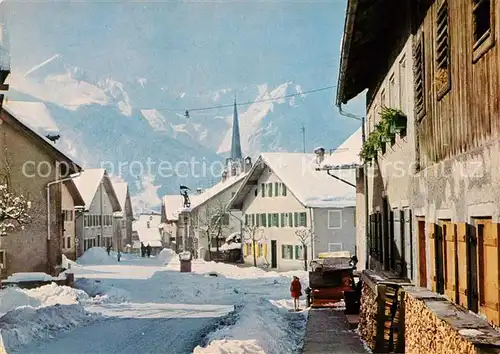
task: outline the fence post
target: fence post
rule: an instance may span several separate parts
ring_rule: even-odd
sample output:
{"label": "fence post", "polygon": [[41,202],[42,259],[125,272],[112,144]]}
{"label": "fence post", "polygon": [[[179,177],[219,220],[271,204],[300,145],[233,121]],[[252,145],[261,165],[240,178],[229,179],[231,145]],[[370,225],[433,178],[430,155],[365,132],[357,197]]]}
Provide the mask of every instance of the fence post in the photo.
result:
{"label": "fence post", "polygon": [[377,287],[377,297],[378,307],[376,317],[376,331],[375,346],[374,353],[382,353],[384,349],[384,343],[385,321],[386,317],[385,310],[385,299],[386,285],[380,283]]}

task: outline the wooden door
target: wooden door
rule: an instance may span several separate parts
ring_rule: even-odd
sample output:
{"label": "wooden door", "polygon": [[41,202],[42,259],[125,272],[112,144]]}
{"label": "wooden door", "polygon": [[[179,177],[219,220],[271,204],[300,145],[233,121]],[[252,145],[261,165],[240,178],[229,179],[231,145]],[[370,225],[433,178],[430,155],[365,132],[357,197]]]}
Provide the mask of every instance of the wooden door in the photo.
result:
{"label": "wooden door", "polygon": [[497,228],[493,224],[491,219],[476,219],[476,225],[478,260],[478,268],[479,312],[485,315],[492,322],[496,325],[500,324],[499,311],[499,273],[498,269],[499,261]]}
{"label": "wooden door", "polygon": [[271,240],[271,268],[277,268],[277,241],[275,240]]}
{"label": "wooden door", "polygon": [[476,228],[472,225],[468,225],[467,240],[467,291],[466,289],[467,297],[467,306],[470,311],[477,313],[479,310],[478,283],[478,273],[477,250],[477,243]]}
{"label": "wooden door", "polygon": [[467,253],[468,255],[467,246],[467,239],[468,230],[467,232],[468,225],[465,223],[459,223],[457,226],[457,268],[458,302],[460,305],[466,308],[468,307],[467,290],[468,274]]}
{"label": "wooden door", "polygon": [[425,219],[418,218],[418,246],[419,268],[419,278],[421,287],[427,287],[427,272],[426,249],[426,242],[425,223]]}
{"label": "wooden door", "polygon": [[457,298],[456,263],[456,227],[448,220],[439,222],[442,230],[443,240],[443,248],[444,288],[444,293],[448,298],[454,302],[456,302]]}

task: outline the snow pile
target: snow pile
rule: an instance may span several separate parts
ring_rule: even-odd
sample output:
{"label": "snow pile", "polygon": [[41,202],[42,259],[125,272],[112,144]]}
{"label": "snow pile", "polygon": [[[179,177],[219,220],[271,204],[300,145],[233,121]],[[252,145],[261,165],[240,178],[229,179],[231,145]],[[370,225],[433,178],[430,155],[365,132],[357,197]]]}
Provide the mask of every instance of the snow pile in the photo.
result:
{"label": "snow pile", "polygon": [[209,335],[209,344],[205,347],[198,346],[194,351],[195,354],[208,353],[250,353],[255,354],[278,353],[289,353],[298,352],[302,346],[302,339],[305,333],[307,319],[306,312],[289,312],[293,306],[292,302],[280,301],[274,302],[261,298],[257,301],[245,304],[236,313],[237,319],[233,325],[222,327]]}
{"label": "snow pile", "polygon": [[84,303],[88,301],[89,297],[84,291],[65,286],[59,286],[54,283],[33,289],[22,289],[15,287],[10,287],[0,291],[0,313],[3,314],[21,307],[43,307],[52,306],[58,304],[64,304],[68,305],[73,304]]}
{"label": "snow pile", "polygon": [[158,255],[156,258],[162,265],[167,264],[174,258],[175,258],[175,254],[176,255],[174,251],[170,249],[164,248]]}
{"label": "snow pile", "polygon": [[84,278],[80,278],[75,281],[75,287],[80,291],[84,292],[93,299],[88,300],[93,303],[115,303],[130,302],[130,294],[126,290],[116,287],[112,284],[102,282],[98,280]]}
{"label": "snow pile", "polygon": [[81,265],[103,265],[119,263],[117,261],[115,252],[112,254],[108,255],[105,249],[100,247],[94,247],[87,250],[81,257],[77,259],[77,263]]}
{"label": "snow pile", "polygon": [[0,318],[0,334],[3,340],[3,344],[9,351],[14,350],[20,346],[28,344],[35,340],[45,340],[58,335],[61,331],[65,331],[88,324],[97,320],[101,317],[99,314],[90,314],[85,311],[82,305],[58,305],[45,307],[36,309],[31,307],[24,307],[8,312]]}
{"label": "snow pile", "polygon": [[15,273],[11,275],[4,281],[2,282],[7,283],[28,282],[35,281],[39,281],[43,282],[48,281],[64,279],[64,277],[62,278],[56,277],[52,277],[52,276],[42,272],[26,272],[22,273]]}
{"label": "snow pile", "polygon": [[184,251],[179,254],[179,259],[182,260],[187,261],[192,260],[192,257],[190,252],[188,251]]}
{"label": "snow pile", "polygon": [[19,307],[28,306],[37,307],[41,305],[41,301],[38,299],[30,296],[26,290],[23,290],[16,287],[9,287],[0,291],[0,314],[3,314],[7,312],[15,309]]}
{"label": "snow pile", "polygon": [[59,304],[64,305],[68,305],[82,303],[89,301],[89,297],[87,293],[81,290],[72,288],[67,286],[59,286],[54,283],[26,291],[30,296],[37,299],[41,301],[41,306],[51,306]]}

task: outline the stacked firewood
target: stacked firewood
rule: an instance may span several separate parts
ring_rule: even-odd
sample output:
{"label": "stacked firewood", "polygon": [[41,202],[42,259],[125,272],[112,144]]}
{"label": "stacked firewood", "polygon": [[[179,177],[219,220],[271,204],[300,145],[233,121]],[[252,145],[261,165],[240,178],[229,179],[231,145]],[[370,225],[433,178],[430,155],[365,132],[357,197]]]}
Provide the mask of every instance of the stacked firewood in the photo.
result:
{"label": "stacked firewood", "polygon": [[362,339],[367,343],[369,347],[373,349],[375,346],[375,339],[377,327],[376,317],[378,308],[376,295],[370,287],[365,283],[363,283],[361,299],[360,318],[360,322],[358,327],[359,333]]}
{"label": "stacked firewood", "polygon": [[406,348],[405,353],[410,354],[425,354],[429,353],[450,354],[475,354],[476,350],[471,343],[467,341],[449,326],[445,321],[441,320],[429,310],[423,301],[414,299],[406,292],[405,301],[405,342]]}

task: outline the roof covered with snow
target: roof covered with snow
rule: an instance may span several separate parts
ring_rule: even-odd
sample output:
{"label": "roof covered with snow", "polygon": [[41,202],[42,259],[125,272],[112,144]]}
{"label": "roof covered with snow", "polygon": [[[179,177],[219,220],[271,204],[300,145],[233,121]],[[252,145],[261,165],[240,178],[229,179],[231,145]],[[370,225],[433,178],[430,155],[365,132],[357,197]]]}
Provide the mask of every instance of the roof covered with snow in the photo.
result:
{"label": "roof covered with snow", "polygon": [[105,169],[85,169],[76,177],[73,180],[85,203],[85,208],[87,211],[90,207],[101,182],[103,182],[106,191],[112,204],[114,213],[122,210],[112,184]]}
{"label": "roof covered with snow", "polygon": [[[140,214],[136,221],[134,221],[132,225],[133,231],[137,232],[140,242],[143,242],[146,247],[149,243],[152,247],[162,247],[162,238],[161,234],[159,230],[159,226],[161,223],[161,215],[152,213],[153,214]],[[136,248],[136,244],[134,244],[133,248]]]}
{"label": "roof covered with snow", "polygon": [[163,198],[163,203],[165,212],[165,216],[168,221],[177,221],[179,212],[183,207],[183,197],[180,195],[165,195]]}
{"label": "roof covered with snow", "polygon": [[121,208],[121,211],[115,213],[115,215],[119,217],[124,215],[126,206],[128,187],[128,183],[126,182],[121,182],[113,180],[112,183],[113,188],[115,192],[119,203]]}
{"label": "roof covered with snow", "polygon": [[[55,134],[59,132],[57,125],[44,103],[40,102],[14,101],[5,101],[2,109],[8,114],[4,115],[4,120],[21,126],[23,131],[28,135],[36,139],[42,144],[44,148],[57,156],[59,160],[66,161],[69,165],[71,173],[80,171],[81,167],[72,160],[68,155],[63,152],[50,140],[45,136],[48,134]],[[11,121],[10,117],[14,118]]]}
{"label": "roof covered with snow", "polygon": [[322,167],[330,166],[335,167],[335,166],[352,165],[359,165],[362,163],[359,154],[362,148],[362,128],[360,128],[356,131],[337,148],[330,155],[326,155],[322,164],[321,163]]}
{"label": "roof covered with snow", "polygon": [[[276,153],[262,153],[230,202],[229,207],[233,209],[241,209],[243,201],[260,177],[266,168],[269,168],[286,186],[290,193],[294,195],[297,200],[306,207],[325,208],[342,208],[355,206],[356,202],[356,193],[355,188],[330,176],[324,171],[317,171],[316,154],[311,154],[278,152]],[[335,175],[355,185],[355,170],[346,170],[336,171]]]}
{"label": "roof covered with snow", "polygon": [[237,183],[243,181],[247,174],[248,173],[241,173],[240,175],[227,177],[226,181],[221,181],[210,188],[205,190],[200,194],[190,196],[191,200],[191,209],[194,209],[202,205],[209,200],[214,197],[221,193],[227,189],[233,186]]}

